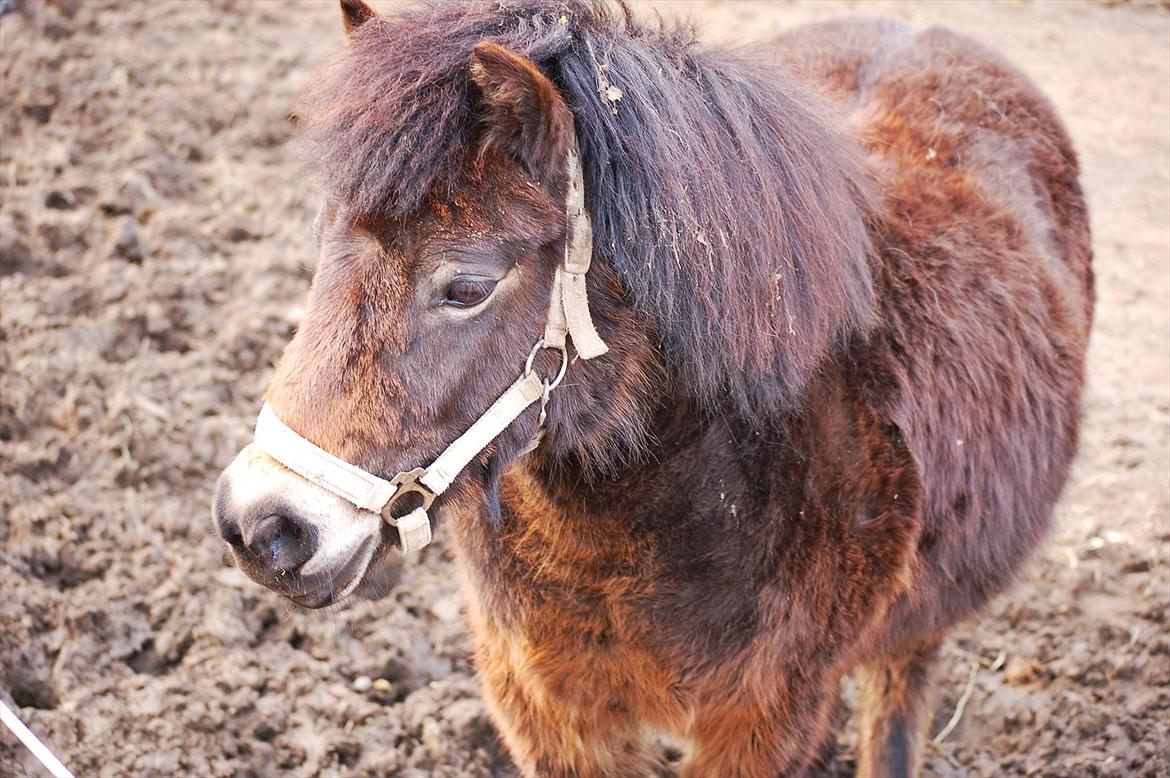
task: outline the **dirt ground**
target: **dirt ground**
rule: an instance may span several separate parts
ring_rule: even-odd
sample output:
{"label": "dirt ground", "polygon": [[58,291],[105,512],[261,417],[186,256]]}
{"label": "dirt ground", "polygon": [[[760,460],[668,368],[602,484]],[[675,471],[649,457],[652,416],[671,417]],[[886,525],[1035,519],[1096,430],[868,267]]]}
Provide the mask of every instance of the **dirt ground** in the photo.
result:
{"label": "dirt ground", "polygon": [[[0,693],[79,775],[509,775],[514,770],[497,745],[472,679],[459,601],[443,537],[407,565],[389,597],[322,613],[298,612],[227,564],[209,525],[209,501],[216,474],[248,439],[260,396],[299,317],[314,260],[309,241],[314,200],[289,140],[288,114],[314,63],[343,39],[335,2],[152,0],[111,4],[86,0],[30,1],[0,21],[2,84],[0,182]],[[998,47],[1034,77],[1061,109],[1079,149],[1092,210],[1100,294],[1081,454],[1050,542],[1015,591],[957,634],[948,647],[932,733],[941,730],[965,696],[959,724],[926,755],[928,775],[1169,775],[1170,767],[1170,13],[1158,6],[1047,2],[774,4],[713,2],[668,6],[693,15],[714,41],[761,37],[806,20],[853,12],[890,13],[918,24],[943,23]],[[41,774],[11,736],[0,731],[0,776]],[[846,727],[832,775],[850,774],[854,738]]]}

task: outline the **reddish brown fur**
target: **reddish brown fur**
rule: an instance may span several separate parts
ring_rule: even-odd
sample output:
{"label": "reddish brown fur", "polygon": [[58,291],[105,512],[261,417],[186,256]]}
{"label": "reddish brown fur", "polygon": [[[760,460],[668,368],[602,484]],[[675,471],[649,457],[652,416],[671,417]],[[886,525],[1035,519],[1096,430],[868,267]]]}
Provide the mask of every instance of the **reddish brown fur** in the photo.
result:
{"label": "reddish brown fur", "polygon": [[377,14],[362,0],[340,0],[344,27],[348,35]]}
{"label": "reddish brown fur", "polygon": [[484,111],[481,119],[484,129],[480,148],[499,148],[522,161],[533,175],[556,169],[568,152],[574,130],[572,115],[552,84],[531,60],[517,56],[498,44],[488,42],[477,45],[473,50],[470,71],[471,78],[480,89]]}
{"label": "reddish brown fur", "polygon": [[[534,455],[515,459],[535,427],[534,409],[511,427],[439,504],[465,581],[485,698],[511,754],[527,774],[639,776],[661,766],[645,735],[658,730],[688,741],[690,775],[793,775],[812,769],[832,736],[839,679],[856,667],[862,676],[861,773],[913,772],[935,647],[947,630],[1005,588],[1044,534],[1074,451],[1092,299],[1088,222],[1070,142],[1049,104],[1021,74],[972,42],[940,29],[916,33],[895,22],[857,20],[801,28],[767,50],[789,74],[777,76],[716,52],[695,51],[685,32],[647,30],[597,4],[524,3],[416,11],[363,23],[343,69],[326,78],[310,105],[311,135],[329,150],[331,199],[309,314],[282,362],[268,399],[287,422],[324,447],[384,476],[429,461],[509,384],[542,328],[564,233],[562,162],[572,110],[598,236],[590,305],[611,354],[574,365],[552,401],[547,438]],[[761,124],[730,126],[714,115],[692,117],[709,153],[764,155],[743,132],[775,125],[778,141],[822,138],[806,162],[758,158],[768,176],[751,183],[734,161],[705,166],[711,184],[701,192],[639,153],[635,140],[657,143],[670,111],[637,101],[661,95],[643,74],[662,73],[685,105],[698,81],[715,102],[755,101]],[[660,256],[652,229],[618,208],[644,184],[683,193],[711,231],[742,226],[742,236],[774,236],[768,247],[731,240],[710,251],[690,232],[678,234],[680,252]],[[456,254],[497,267],[505,279],[483,312],[457,321],[428,307],[437,267]],[[581,90],[581,49],[610,42],[610,79],[629,87],[616,110]],[[414,156],[424,186],[392,174]],[[744,216],[707,200],[724,185]],[[443,145],[415,120],[454,128]],[[473,48],[485,29],[527,59],[496,45]],[[632,200],[634,213],[677,205]],[[626,159],[633,179],[617,180]],[[442,61],[468,63],[448,73]]]}

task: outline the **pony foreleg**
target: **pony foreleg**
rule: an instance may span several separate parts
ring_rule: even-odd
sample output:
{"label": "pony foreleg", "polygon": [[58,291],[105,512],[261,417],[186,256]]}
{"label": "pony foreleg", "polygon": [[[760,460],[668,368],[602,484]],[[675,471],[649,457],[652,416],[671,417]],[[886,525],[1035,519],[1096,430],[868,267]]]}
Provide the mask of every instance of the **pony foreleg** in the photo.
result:
{"label": "pony foreleg", "polygon": [[926,728],[930,718],[931,676],[938,655],[939,639],[915,644],[897,655],[875,661],[861,667],[857,673],[860,689],[860,716],[857,771],[858,778],[907,778],[918,774]]}

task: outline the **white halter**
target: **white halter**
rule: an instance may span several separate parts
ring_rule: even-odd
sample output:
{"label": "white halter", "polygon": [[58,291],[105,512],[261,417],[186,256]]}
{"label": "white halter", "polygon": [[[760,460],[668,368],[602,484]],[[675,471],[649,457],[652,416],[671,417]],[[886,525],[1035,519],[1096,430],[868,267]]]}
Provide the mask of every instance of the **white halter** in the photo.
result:
{"label": "white halter", "polygon": [[[450,485],[460,472],[530,405],[541,400],[540,427],[528,450],[540,443],[549,395],[563,379],[569,362],[565,336],[570,336],[581,359],[591,359],[607,352],[608,348],[596,332],[589,311],[585,276],[592,261],[592,229],[584,204],[583,171],[575,148],[568,154],[567,236],[563,263],[555,271],[549,313],[544,336],[534,345],[520,377],[462,435],[453,442],[427,467],[400,472],[388,481],[339,458],[315,445],[282,422],[266,402],[261,409],[254,435],[254,443],[287,468],[364,510],[374,513],[398,529],[403,552],[421,549],[433,539],[427,509]],[[562,359],[559,372],[550,382],[533,372],[534,356],[543,348],[559,350]],[[418,493],[423,503],[401,518],[394,518],[389,511],[397,500],[409,493]]]}

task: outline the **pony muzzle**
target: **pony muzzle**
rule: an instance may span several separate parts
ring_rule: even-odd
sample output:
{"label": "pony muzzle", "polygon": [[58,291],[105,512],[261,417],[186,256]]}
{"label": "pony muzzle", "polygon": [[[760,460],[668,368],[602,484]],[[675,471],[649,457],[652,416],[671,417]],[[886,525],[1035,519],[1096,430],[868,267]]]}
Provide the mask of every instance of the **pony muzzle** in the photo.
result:
{"label": "pony muzzle", "polygon": [[307,607],[319,607],[346,596],[359,585],[376,553],[381,539],[382,520],[378,515],[358,509],[348,501],[289,470],[255,444],[244,447],[218,480],[213,512],[215,530],[229,547],[239,566],[251,579]]}

